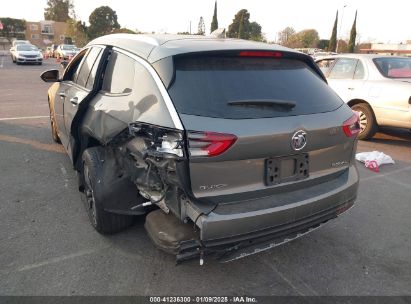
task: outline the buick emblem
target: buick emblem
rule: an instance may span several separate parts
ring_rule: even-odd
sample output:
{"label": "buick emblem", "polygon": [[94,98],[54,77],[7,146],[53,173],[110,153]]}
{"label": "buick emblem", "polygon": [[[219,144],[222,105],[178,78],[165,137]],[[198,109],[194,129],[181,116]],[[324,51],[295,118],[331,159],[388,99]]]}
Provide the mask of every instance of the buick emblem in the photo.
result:
{"label": "buick emblem", "polygon": [[294,150],[298,151],[304,148],[307,142],[306,135],[308,134],[304,131],[302,130],[298,130],[300,131],[295,132],[291,139],[291,145]]}

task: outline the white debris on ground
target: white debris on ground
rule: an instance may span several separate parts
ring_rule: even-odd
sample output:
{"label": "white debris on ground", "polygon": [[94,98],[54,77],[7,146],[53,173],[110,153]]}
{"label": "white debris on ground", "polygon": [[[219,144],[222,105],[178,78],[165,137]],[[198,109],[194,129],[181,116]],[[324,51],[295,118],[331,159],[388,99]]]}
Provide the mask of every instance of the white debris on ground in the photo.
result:
{"label": "white debris on ground", "polygon": [[378,172],[379,172],[379,167],[384,164],[395,164],[394,160],[389,156],[385,154],[382,152],[377,151],[373,151],[371,152],[367,152],[357,153],[356,156],[356,160],[360,161],[360,162],[364,163],[365,167],[366,167],[373,171]]}

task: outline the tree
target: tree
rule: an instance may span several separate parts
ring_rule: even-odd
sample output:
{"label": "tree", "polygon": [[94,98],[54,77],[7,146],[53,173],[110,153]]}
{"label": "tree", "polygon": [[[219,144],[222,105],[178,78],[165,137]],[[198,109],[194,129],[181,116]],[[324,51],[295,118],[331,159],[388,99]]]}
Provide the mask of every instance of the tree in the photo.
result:
{"label": "tree", "polygon": [[198,30],[197,34],[200,35],[205,35],[205,25],[203,17],[201,15],[198,26]]}
{"label": "tree", "polygon": [[347,53],[348,51],[348,44],[346,40],[340,39],[338,41],[338,52],[341,53]]}
{"label": "tree", "polygon": [[139,34],[138,30],[134,31],[130,29],[126,28],[118,28],[120,29],[115,29],[110,33],[116,34],[114,33],[119,33],[134,34]]}
{"label": "tree", "polygon": [[89,39],[87,32],[87,27],[84,22],[78,21],[74,19],[69,19],[67,23],[68,23],[68,27],[66,32],[66,36],[71,38],[72,39],[72,43],[76,44],[78,47],[82,47],[88,43]]}
{"label": "tree", "polygon": [[214,13],[213,16],[211,25],[210,29],[210,33],[216,30],[217,29],[218,29],[217,11],[217,1],[215,1]]}
{"label": "tree", "polygon": [[286,28],[279,32],[278,33],[278,43],[282,45],[287,45],[288,42],[291,36],[295,34],[297,32],[291,27],[286,27]]}
{"label": "tree", "polygon": [[234,17],[233,22],[229,25],[227,33],[227,37],[233,38],[237,38],[249,40],[261,41],[265,41],[265,37],[262,33],[261,25],[256,22],[249,22],[250,17],[250,13],[245,9],[241,9]]}
{"label": "tree", "polygon": [[265,41],[265,38],[263,34],[262,33],[262,29],[261,25],[256,22],[251,22],[249,26],[249,31],[250,35],[249,39],[251,40],[258,41]]}
{"label": "tree", "polygon": [[89,22],[90,24],[88,32],[91,39],[110,33],[116,29],[120,29],[120,26],[117,20],[117,13],[108,6],[102,6],[97,8],[93,11],[89,17]]}
{"label": "tree", "polygon": [[303,48],[313,48],[317,47],[319,40],[319,36],[318,32],[314,29],[307,29],[298,33],[299,38],[301,42]]}
{"label": "tree", "polygon": [[48,0],[47,2],[47,6],[44,10],[44,16],[45,20],[51,20],[61,22],[65,22],[70,18],[70,14],[73,13],[73,9],[74,7],[71,0]]}
{"label": "tree", "polygon": [[328,51],[333,52],[337,51],[336,50],[337,40],[337,33],[338,15],[338,9],[336,15],[336,16],[333,28],[332,33],[328,47]]}
{"label": "tree", "polygon": [[246,39],[245,32],[245,28],[244,13],[241,16],[241,17],[238,30],[238,37],[236,38],[241,39]]}
{"label": "tree", "polygon": [[3,27],[3,28],[0,32],[0,36],[1,36],[5,37],[11,44],[11,42],[13,38],[17,38],[24,39],[25,35],[24,33],[26,28],[26,24],[25,20],[21,19],[7,18],[0,18],[0,22],[2,23]]}
{"label": "tree", "polygon": [[243,39],[247,39],[249,38],[248,34],[249,20],[250,16],[249,12],[245,9],[242,9],[235,15],[233,20],[231,24],[229,25],[227,33],[227,37],[234,38],[238,38],[240,37],[239,33],[240,29],[240,24],[242,24],[243,29],[243,33],[241,37]]}
{"label": "tree", "polygon": [[329,44],[329,40],[327,39],[320,39],[318,42],[317,46],[319,49],[326,50]]}
{"label": "tree", "polygon": [[356,37],[357,34],[356,29],[357,12],[356,10],[355,17],[350,34],[350,39],[348,45],[348,52],[350,53],[354,53]]}

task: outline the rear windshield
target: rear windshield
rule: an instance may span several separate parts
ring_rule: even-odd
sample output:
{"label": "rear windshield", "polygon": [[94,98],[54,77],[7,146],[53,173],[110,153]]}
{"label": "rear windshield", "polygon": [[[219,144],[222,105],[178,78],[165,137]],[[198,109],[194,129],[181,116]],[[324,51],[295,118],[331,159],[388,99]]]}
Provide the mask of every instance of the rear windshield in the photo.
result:
{"label": "rear windshield", "polygon": [[[341,106],[343,102],[328,86],[328,85],[303,62],[291,59],[232,57],[178,57],[174,59],[175,69],[175,78],[169,89],[169,93],[179,113],[193,115],[220,118],[238,119],[278,117],[309,114],[332,111]],[[282,103],[294,104],[294,107],[280,105]]]}
{"label": "rear windshield", "polygon": [[411,58],[392,58],[389,57],[385,58],[378,58],[374,59],[374,62],[377,66],[382,75],[389,78],[411,78]]}

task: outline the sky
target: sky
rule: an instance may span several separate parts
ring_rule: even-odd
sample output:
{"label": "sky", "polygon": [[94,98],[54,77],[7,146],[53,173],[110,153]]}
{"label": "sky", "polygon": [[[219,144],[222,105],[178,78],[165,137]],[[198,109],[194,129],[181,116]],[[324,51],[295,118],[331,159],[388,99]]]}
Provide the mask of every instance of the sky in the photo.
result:
{"label": "sky", "polygon": [[[244,8],[250,12],[250,21],[257,21],[262,27],[262,31],[269,41],[276,41],[278,32],[288,26],[292,27],[297,31],[305,29],[316,29],[321,39],[330,39],[336,11],[339,10],[338,38],[348,39],[356,10],[358,10],[357,27],[357,42],[372,42],[395,43],[411,40],[410,14],[411,10],[411,0],[374,1],[370,0],[294,0],[283,1],[273,0],[218,0],[218,17],[219,27],[228,27],[237,12]],[[145,32],[175,33],[179,32],[190,31],[190,21],[192,34],[196,32],[201,15],[204,19],[207,33],[209,33],[214,7],[214,0],[117,0],[113,1],[103,0],[73,0],[77,18],[87,23],[89,15],[97,7],[107,5],[116,11],[120,25],[130,29]],[[43,13],[46,6],[47,0],[28,0],[8,1],[2,0],[0,6],[0,17],[22,18],[28,21],[39,21],[44,19]]]}

